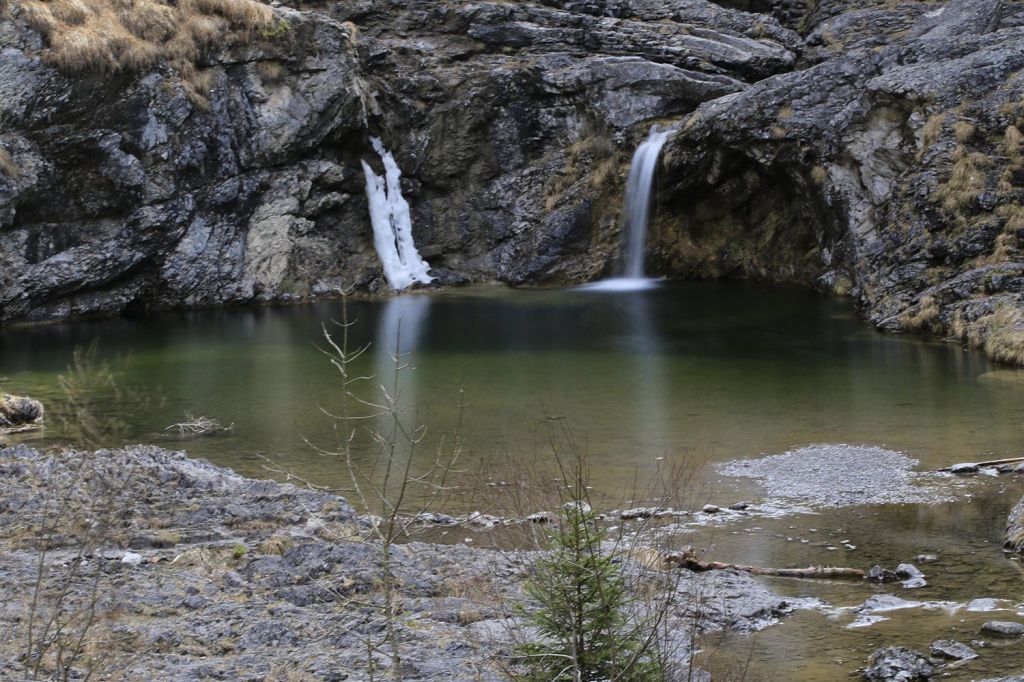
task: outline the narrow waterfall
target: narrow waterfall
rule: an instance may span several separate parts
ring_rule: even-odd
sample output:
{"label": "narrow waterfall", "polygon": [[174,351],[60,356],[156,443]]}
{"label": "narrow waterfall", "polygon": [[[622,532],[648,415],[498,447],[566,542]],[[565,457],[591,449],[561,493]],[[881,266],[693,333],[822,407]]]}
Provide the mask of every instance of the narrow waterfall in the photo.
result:
{"label": "narrow waterfall", "polygon": [[428,283],[434,279],[429,274],[429,266],[420,256],[414,245],[409,205],[402,195],[400,182],[401,172],[392,154],[387,151],[379,138],[371,137],[371,143],[383,162],[385,169],[385,177],[378,176],[366,162],[362,161],[366,182],[366,189],[373,232],[375,248],[381,261],[388,284],[395,290],[405,289],[415,282]]}
{"label": "narrow waterfall", "polygon": [[661,149],[669,137],[670,131],[662,131],[659,125],[654,125],[651,129],[648,137],[637,149],[633,157],[630,173],[627,183],[625,202],[626,222],[624,234],[624,267],[623,274],[626,279],[642,279],[644,275],[644,259],[647,233],[652,203],[652,188]]}

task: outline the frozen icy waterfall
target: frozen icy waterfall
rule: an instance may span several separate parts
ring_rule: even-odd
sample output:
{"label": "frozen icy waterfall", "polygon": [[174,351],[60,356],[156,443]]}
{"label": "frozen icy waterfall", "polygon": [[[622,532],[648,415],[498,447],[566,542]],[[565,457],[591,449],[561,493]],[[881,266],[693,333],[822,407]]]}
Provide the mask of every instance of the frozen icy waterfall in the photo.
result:
{"label": "frozen icy waterfall", "polygon": [[386,279],[392,288],[398,290],[405,289],[415,282],[428,283],[434,279],[429,274],[429,265],[421,258],[414,245],[409,205],[402,195],[400,182],[401,172],[392,154],[387,151],[379,138],[371,137],[371,143],[383,162],[385,170],[384,177],[378,176],[369,164],[362,162],[366,181],[366,189],[373,232],[375,248],[382,263]]}

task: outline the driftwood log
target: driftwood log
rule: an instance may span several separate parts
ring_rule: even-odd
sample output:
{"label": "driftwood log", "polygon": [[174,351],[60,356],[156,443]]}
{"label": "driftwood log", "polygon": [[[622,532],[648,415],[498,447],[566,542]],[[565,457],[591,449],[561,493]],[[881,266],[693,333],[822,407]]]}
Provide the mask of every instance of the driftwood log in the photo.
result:
{"label": "driftwood log", "polygon": [[1007,458],[983,461],[981,462],[973,462],[953,465],[939,469],[939,471],[944,472],[952,471],[955,467],[969,465],[979,468],[986,468],[1012,464],[1024,463],[1024,457],[1010,457],[1012,458]]}
{"label": "driftwood log", "polygon": [[668,555],[664,557],[666,563],[697,572],[729,569],[757,575],[794,578],[831,579],[842,578],[853,578],[862,579],[866,576],[862,569],[838,567],[814,566],[803,568],[770,568],[727,563],[714,561],[704,561],[697,559],[691,552],[682,552]]}

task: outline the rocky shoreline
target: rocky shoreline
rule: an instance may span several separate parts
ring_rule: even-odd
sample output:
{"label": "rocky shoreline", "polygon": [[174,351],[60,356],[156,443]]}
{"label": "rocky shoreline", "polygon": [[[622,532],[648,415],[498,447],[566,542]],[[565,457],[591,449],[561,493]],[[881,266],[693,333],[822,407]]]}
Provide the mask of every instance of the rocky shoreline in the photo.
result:
{"label": "rocky shoreline", "polygon": [[[182,680],[215,679],[250,680],[367,680],[367,639],[379,631],[381,553],[366,533],[367,525],[341,497],[277,482],[248,479],[184,454],[145,445],[91,452],[69,450],[42,452],[23,445],[0,450],[0,592],[11,596],[0,607],[0,676],[13,680],[24,674],[27,625],[54,612],[55,598],[66,591],[62,611],[69,614],[92,604],[96,619],[89,636],[98,643],[86,649],[80,664],[95,670],[96,678]],[[399,596],[399,627],[405,680],[500,679],[518,628],[523,627],[512,606],[523,601],[522,584],[530,569],[532,554],[413,542],[394,547]],[[682,570],[677,588],[684,597],[668,618],[679,637],[687,642],[693,629],[751,631],[766,626],[796,606],[794,600],[777,596],[748,575],[725,570],[698,574]],[[45,567],[44,589],[33,620],[31,602],[39,565]],[[105,529],[93,548],[83,553],[82,537],[98,526]],[[388,663],[379,653],[374,655],[379,675]]]}

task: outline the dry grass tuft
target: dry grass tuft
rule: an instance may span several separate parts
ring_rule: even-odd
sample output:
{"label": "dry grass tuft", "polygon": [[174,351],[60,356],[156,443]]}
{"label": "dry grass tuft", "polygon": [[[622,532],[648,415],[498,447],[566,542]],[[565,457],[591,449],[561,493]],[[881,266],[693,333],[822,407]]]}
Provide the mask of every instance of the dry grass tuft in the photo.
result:
{"label": "dry grass tuft", "polygon": [[986,353],[996,361],[1018,366],[1024,366],[1024,312],[1010,304],[1000,304],[994,313],[980,318],[974,324],[968,333],[973,345],[983,346]]}
{"label": "dry grass tuft", "polygon": [[953,127],[954,136],[959,143],[963,144],[968,142],[976,133],[976,128],[971,122],[960,120],[955,123]]}
{"label": "dry grass tuft", "polygon": [[272,61],[262,61],[256,64],[257,71],[262,81],[267,84],[273,84],[281,81],[285,73],[285,69],[280,63]]}
{"label": "dry grass tuft", "polygon": [[931,296],[924,296],[916,307],[916,310],[912,308],[902,315],[900,320],[903,328],[910,331],[923,331],[932,332],[936,331],[936,324],[939,320],[940,316],[940,311],[937,303]]}
{"label": "dry grass tuft", "polygon": [[945,114],[937,114],[929,117],[921,129],[921,148],[918,154],[919,157],[938,140],[944,126],[945,120]]}
{"label": "dry grass tuft", "polygon": [[[277,22],[273,8],[256,0],[15,0],[20,7],[22,20],[42,35],[49,44],[43,56],[51,64],[66,73],[103,73],[144,70],[163,60],[169,62],[179,73],[194,65],[205,50],[222,39],[229,30],[240,31],[247,38],[254,32],[277,34],[286,25]],[[197,94],[202,87],[192,87]],[[185,78],[194,85],[190,76]]]}
{"label": "dry grass tuft", "polygon": [[20,173],[19,169],[13,158],[9,152],[2,148],[0,148],[0,174],[4,175],[12,179],[17,178]]}
{"label": "dry grass tuft", "polygon": [[1015,160],[1019,159],[1021,154],[1021,146],[1024,141],[1024,135],[1016,125],[1009,125],[1005,130],[1003,140],[1003,145],[1004,151],[1008,157]]}
{"label": "dry grass tuft", "polygon": [[811,170],[811,177],[814,183],[818,186],[824,186],[828,178],[828,173],[827,169],[819,165],[815,165]]}
{"label": "dry grass tuft", "polygon": [[962,148],[958,148],[954,155],[955,160],[949,177],[946,182],[940,184],[933,195],[933,199],[942,205],[949,212],[956,213],[972,204],[984,189],[986,184],[986,169],[992,164],[991,159],[984,154],[977,152],[969,152]]}

